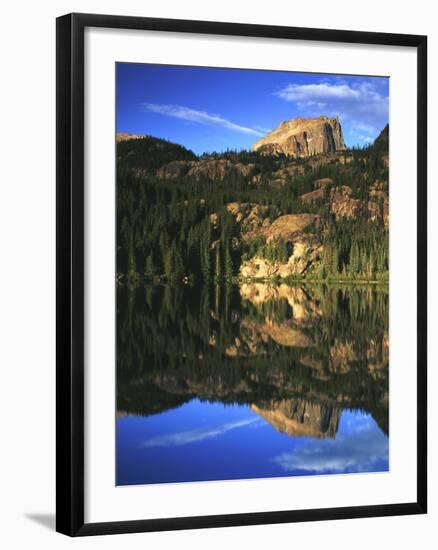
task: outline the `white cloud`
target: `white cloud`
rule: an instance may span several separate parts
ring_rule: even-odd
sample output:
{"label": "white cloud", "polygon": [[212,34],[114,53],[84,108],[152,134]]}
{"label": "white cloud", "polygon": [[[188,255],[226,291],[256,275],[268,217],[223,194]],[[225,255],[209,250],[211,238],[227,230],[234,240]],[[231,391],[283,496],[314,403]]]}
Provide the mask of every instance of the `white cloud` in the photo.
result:
{"label": "white cloud", "polygon": [[220,126],[229,130],[256,136],[263,136],[263,133],[255,129],[236,124],[216,114],[211,114],[207,112],[193,109],[183,106],[167,104],[143,103],[143,109],[156,113],[181,119],[207,125],[213,125]]}
{"label": "white cloud", "polygon": [[340,84],[334,85],[326,83],[321,83],[317,84],[308,84],[304,85],[290,84],[275,94],[287,101],[294,101],[306,103],[311,102],[318,102],[336,99],[344,99],[357,100],[360,96],[358,91],[353,89],[345,84]]}
{"label": "white cloud", "polygon": [[286,101],[295,103],[300,110],[305,111],[307,116],[317,116],[323,114],[331,116],[339,115],[342,121],[348,120],[351,128],[361,126],[360,130],[374,135],[383,128],[387,121],[389,105],[389,97],[381,93],[381,83],[379,79],[375,80],[367,79],[355,84],[339,81],[332,83],[325,81],[312,84],[289,84],[273,94]]}
{"label": "white cloud", "polygon": [[218,426],[181,432],[160,436],[150,439],[143,444],[143,447],[168,447],[185,445],[186,444],[201,441],[219,436],[231,430],[252,424],[260,420],[256,418],[252,418],[244,420],[226,423]]}

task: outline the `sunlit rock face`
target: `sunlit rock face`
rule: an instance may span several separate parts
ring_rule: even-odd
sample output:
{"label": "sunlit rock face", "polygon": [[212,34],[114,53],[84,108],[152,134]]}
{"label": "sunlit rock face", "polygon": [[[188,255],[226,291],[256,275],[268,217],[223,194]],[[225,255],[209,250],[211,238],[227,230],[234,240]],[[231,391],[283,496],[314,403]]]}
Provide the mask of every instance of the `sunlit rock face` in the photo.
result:
{"label": "sunlit rock face", "polygon": [[[269,212],[270,208],[266,206],[255,203],[244,202],[240,203],[236,202],[231,202],[226,205],[226,210],[233,216],[235,224],[240,224],[240,229],[245,233],[256,230],[262,226],[266,226],[270,224]],[[272,208],[276,215],[280,215],[278,209]]]}
{"label": "sunlit rock face", "polygon": [[[345,185],[336,187],[331,190],[329,202],[330,210],[335,216],[336,220],[344,219],[353,220],[362,217],[372,223],[383,225],[386,229],[389,225],[389,197],[387,192],[383,189],[383,185],[379,182],[375,182],[370,189],[368,202],[351,197],[352,191],[351,187]],[[300,197],[305,200],[309,197]]]}
{"label": "sunlit rock face", "polygon": [[156,174],[159,178],[164,179],[170,180],[183,177],[186,175],[192,165],[195,164],[193,161],[178,160],[172,161],[158,169]]}
{"label": "sunlit rock face", "polygon": [[225,159],[219,159],[217,160],[210,160],[193,163],[187,175],[199,180],[203,178],[222,181],[232,171],[236,170],[236,165]]}
{"label": "sunlit rock face", "polygon": [[120,132],[116,133],[116,142],[126,141],[131,140],[137,139],[141,139],[145,137],[145,135],[141,134],[134,134],[123,132]]}
{"label": "sunlit rock face", "polygon": [[186,160],[178,161],[172,161],[164,165],[157,170],[156,175],[161,179],[172,179],[186,177],[200,181],[201,180],[221,181],[232,175],[239,175],[245,177],[249,177],[255,169],[255,164],[251,164],[235,163],[227,159],[201,159],[203,160],[191,161]]}
{"label": "sunlit rock face", "polygon": [[266,243],[277,242],[281,239],[290,246],[291,252],[286,262],[275,261],[256,256],[243,262],[240,267],[240,274],[243,278],[258,279],[267,279],[276,277],[283,278],[307,272],[317,267],[322,253],[321,237],[318,233],[321,227],[320,215],[304,213],[305,214],[292,214],[279,216],[272,223],[268,220],[258,227],[254,227],[243,235],[243,240],[248,240],[262,238]]}
{"label": "sunlit rock face", "polygon": [[323,178],[314,182],[314,190],[304,194],[300,198],[303,205],[311,206],[317,204],[326,204],[337,220],[345,219],[348,220],[354,220],[361,217],[368,220],[369,222],[378,224],[387,228],[389,225],[389,197],[384,183],[377,181],[371,185],[368,194],[368,201],[355,198],[351,196],[353,192],[351,187],[347,185],[336,185],[331,178]]}
{"label": "sunlit rock face", "polygon": [[321,219],[318,214],[305,213],[301,214],[290,214],[279,216],[271,224],[265,224],[254,232],[249,232],[243,236],[245,239],[249,239],[259,237],[263,237],[268,242],[281,238],[287,241],[291,241],[301,236],[304,230],[308,231],[313,228],[316,229],[321,229]]}
{"label": "sunlit rock face", "polygon": [[306,436],[320,439],[325,438],[335,438],[338,429],[341,413],[340,409],[325,405],[315,404],[302,399],[289,399],[276,402],[274,401],[266,403],[260,406],[252,405],[252,410],[262,417],[275,428],[278,432],[293,436]]}
{"label": "sunlit rock face", "polygon": [[373,222],[382,223],[386,229],[389,227],[389,196],[384,183],[377,180],[370,188],[369,192],[368,211],[369,220]]}
{"label": "sunlit rock face", "polygon": [[317,235],[307,234],[303,234],[295,239],[293,243],[293,252],[285,263],[255,256],[252,258],[243,262],[240,267],[240,275],[245,279],[259,280],[270,279],[277,277],[283,279],[291,276],[304,274],[315,270],[319,265],[322,253],[322,247],[320,239]]}
{"label": "sunlit rock face", "polygon": [[300,196],[301,202],[305,205],[313,205],[313,204],[324,200],[326,196],[326,194],[324,188],[319,188],[304,194]]}
{"label": "sunlit rock face", "polygon": [[352,190],[350,186],[340,186],[333,189],[331,195],[331,202],[330,207],[331,211],[335,216],[337,220],[342,218],[349,219],[355,219],[361,216],[365,216],[367,213],[367,209],[365,204],[363,201],[356,199],[350,197]]}
{"label": "sunlit rock face", "polygon": [[338,117],[330,118],[326,116],[322,116],[317,118],[297,118],[280,123],[280,125],[253,145],[253,150],[261,153],[270,154],[282,154],[293,157],[307,157],[316,154],[334,152],[346,149],[341,126]]}

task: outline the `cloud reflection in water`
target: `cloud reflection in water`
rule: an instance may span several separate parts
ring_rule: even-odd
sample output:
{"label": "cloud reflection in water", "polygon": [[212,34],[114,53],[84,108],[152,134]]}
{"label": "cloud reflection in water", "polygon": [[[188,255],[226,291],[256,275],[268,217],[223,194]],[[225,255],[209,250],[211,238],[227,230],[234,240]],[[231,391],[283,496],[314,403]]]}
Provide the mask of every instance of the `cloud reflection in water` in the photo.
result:
{"label": "cloud reflection in water", "polygon": [[295,446],[292,452],[284,452],[274,457],[272,461],[283,468],[287,472],[293,472],[298,471],[309,474],[326,473],[336,473],[380,471],[388,469],[388,439],[378,427],[370,415],[358,416],[344,411],[340,430],[335,440],[328,439],[317,441],[307,438]]}
{"label": "cloud reflection in water", "polygon": [[226,423],[213,427],[173,433],[152,438],[141,445],[144,447],[168,447],[179,446],[212,438],[217,437],[231,430],[259,422],[261,422],[256,418],[252,418],[239,421]]}

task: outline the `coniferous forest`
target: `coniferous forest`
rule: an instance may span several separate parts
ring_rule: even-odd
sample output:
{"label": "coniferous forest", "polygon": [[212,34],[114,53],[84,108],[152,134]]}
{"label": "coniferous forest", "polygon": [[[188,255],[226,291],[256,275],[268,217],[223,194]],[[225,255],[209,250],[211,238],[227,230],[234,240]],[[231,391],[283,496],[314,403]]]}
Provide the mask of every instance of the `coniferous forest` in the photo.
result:
{"label": "coniferous forest", "polygon": [[[207,282],[234,281],[242,278],[383,281],[388,280],[388,126],[371,146],[360,149],[352,149],[333,154],[321,154],[302,159],[293,159],[280,155],[268,155],[250,151],[229,151],[198,156],[182,146],[149,136],[117,142],[117,269],[119,282],[134,285],[144,282]],[[305,250],[296,267],[281,271],[273,269],[249,276],[241,267],[247,262],[265,260],[264,266],[286,265],[298,243],[304,243]],[[300,216],[305,214],[313,215],[313,222],[293,232],[288,215]]]}

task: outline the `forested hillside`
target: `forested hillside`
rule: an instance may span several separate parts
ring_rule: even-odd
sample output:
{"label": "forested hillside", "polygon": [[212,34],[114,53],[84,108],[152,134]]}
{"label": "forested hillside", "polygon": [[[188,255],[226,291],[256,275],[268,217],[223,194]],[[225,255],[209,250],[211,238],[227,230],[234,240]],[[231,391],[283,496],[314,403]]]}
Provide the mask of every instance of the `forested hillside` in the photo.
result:
{"label": "forested hillside", "polygon": [[140,281],[201,282],[246,279],[386,280],[388,275],[388,227],[389,223],[388,170],[388,126],[374,144],[366,148],[317,155],[304,159],[294,159],[280,155],[272,156],[250,151],[217,153],[198,156],[181,146],[151,137],[121,141],[117,143],[117,268],[119,281],[137,285]]}

